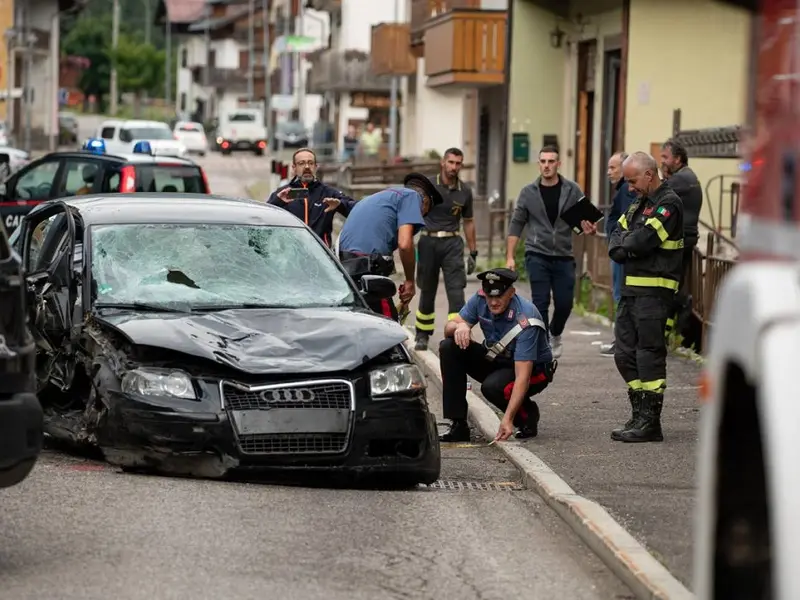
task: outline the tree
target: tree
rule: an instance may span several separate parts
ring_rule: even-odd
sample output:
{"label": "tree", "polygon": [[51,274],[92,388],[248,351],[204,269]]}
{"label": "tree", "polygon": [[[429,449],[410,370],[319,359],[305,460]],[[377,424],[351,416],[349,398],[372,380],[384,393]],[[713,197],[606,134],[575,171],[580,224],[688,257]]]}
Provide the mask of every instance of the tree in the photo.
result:
{"label": "tree", "polygon": [[62,49],[65,54],[79,56],[89,59],[90,65],[83,73],[79,82],[80,89],[86,96],[95,95],[101,103],[104,96],[108,95],[111,63],[108,53],[111,40],[111,20],[106,18],[83,18],[76,20],[73,27],[65,37]]}
{"label": "tree", "polygon": [[116,66],[119,90],[122,93],[133,93],[138,99],[144,94],[159,96],[163,88],[166,57],[164,51],[158,50],[152,45],[144,43],[129,35],[120,35],[117,50],[109,49],[108,56],[112,64]]}

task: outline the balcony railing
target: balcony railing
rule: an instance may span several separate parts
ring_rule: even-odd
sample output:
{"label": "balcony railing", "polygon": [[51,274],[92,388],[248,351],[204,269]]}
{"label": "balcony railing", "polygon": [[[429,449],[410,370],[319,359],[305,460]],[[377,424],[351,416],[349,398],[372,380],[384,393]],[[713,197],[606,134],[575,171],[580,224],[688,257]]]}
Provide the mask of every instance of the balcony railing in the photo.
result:
{"label": "balcony railing", "polygon": [[473,87],[499,85],[504,82],[507,26],[507,12],[501,11],[455,9],[432,21],[425,31],[425,65],[428,87],[437,87],[457,85]]}
{"label": "balcony railing", "polygon": [[[239,69],[209,67],[208,82],[209,87],[218,89],[223,88],[230,90],[238,90],[245,89],[247,85],[247,78],[246,73]],[[204,85],[204,69],[201,67],[197,67],[192,70],[193,82],[199,85]]]}
{"label": "balcony railing", "polygon": [[373,74],[378,75],[400,76],[411,75],[416,72],[416,58],[411,52],[409,42],[410,38],[409,23],[381,23],[372,27],[372,39],[370,51],[371,59],[371,69]]}
{"label": "balcony railing", "polygon": [[354,91],[375,92],[388,92],[391,88],[391,77],[374,75],[371,70],[371,60],[367,53],[354,50],[325,50],[314,57],[312,68],[309,72],[308,83],[308,93],[321,94],[328,92],[350,92]]}
{"label": "balcony railing", "polygon": [[481,0],[411,0],[410,43],[412,47],[423,44],[425,30],[431,20],[453,9],[466,8],[479,9],[481,4]]}

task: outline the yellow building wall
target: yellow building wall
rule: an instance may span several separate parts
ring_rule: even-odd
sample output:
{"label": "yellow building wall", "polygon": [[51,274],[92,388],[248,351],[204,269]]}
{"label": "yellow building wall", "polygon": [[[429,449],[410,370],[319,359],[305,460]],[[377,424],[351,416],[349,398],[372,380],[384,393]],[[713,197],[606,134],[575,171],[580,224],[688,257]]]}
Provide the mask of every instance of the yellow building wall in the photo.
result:
{"label": "yellow building wall", "polygon": [[[565,48],[553,49],[550,43],[550,33],[555,23],[553,14],[524,0],[511,0],[513,4],[511,67],[509,86],[509,108],[508,163],[506,179],[506,192],[508,201],[515,202],[521,189],[539,176],[538,165],[538,155],[544,134],[558,134],[561,146],[566,147],[567,140],[563,139],[562,133],[564,116]],[[530,163],[513,163],[512,133],[529,133],[530,149]]]}
{"label": "yellow building wall", "polygon": [[[652,143],[661,143],[672,135],[673,109],[682,109],[681,129],[692,129],[736,125],[744,123],[749,45],[749,15],[742,10],[709,0],[674,0],[668,3],[658,0],[631,0],[630,10],[628,68],[625,134],[625,150],[629,152],[640,150],[649,152]],[[720,174],[736,175],[739,163],[732,159],[692,159],[690,154],[690,166],[696,173],[704,189],[711,179]],[[711,223],[711,209],[719,222],[719,185],[718,181],[704,197],[702,220]],[[720,218],[727,227],[730,223],[729,202]]]}
{"label": "yellow building wall", "polygon": [[[0,0],[0,89],[7,90],[8,75],[8,59],[7,44],[5,38],[1,36],[6,30],[12,28],[14,24],[14,0]],[[0,99],[0,119],[5,119],[7,114],[6,109],[7,103]]]}

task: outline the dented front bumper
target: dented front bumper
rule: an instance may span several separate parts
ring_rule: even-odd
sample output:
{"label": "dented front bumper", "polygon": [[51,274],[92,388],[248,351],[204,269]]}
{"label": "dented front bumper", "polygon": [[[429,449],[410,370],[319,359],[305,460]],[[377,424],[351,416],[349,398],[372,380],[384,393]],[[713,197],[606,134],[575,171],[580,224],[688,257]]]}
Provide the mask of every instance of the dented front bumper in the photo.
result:
{"label": "dented front bumper", "polygon": [[440,469],[440,455],[435,418],[429,411],[424,391],[388,396],[378,400],[371,398],[364,380],[351,381],[352,399],[349,408],[248,407],[225,402],[220,381],[202,382],[198,400],[137,396],[116,392],[109,396],[108,428],[98,440],[110,462],[126,466],[158,466],[179,457],[181,464],[191,465],[192,459],[203,460],[218,459],[218,476],[239,469],[318,470],[328,471],[351,470],[362,472],[413,473],[428,472],[435,481]]}

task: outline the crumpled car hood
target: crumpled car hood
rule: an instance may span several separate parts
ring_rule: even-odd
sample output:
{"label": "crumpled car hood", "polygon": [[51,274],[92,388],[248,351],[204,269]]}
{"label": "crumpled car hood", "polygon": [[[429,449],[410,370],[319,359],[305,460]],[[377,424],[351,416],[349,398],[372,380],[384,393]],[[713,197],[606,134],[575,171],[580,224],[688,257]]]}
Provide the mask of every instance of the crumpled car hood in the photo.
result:
{"label": "crumpled car hood", "polygon": [[214,361],[250,374],[260,374],[345,371],[353,369],[407,339],[405,331],[399,324],[374,314],[343,309],[268,309],[228,310],[215,313],[187,314],[126,312],[114,314],[96,315],[96,319],[117,329],[134,344],[163,348]]}

